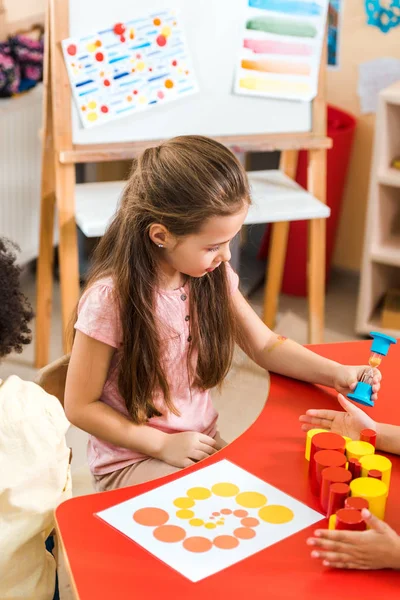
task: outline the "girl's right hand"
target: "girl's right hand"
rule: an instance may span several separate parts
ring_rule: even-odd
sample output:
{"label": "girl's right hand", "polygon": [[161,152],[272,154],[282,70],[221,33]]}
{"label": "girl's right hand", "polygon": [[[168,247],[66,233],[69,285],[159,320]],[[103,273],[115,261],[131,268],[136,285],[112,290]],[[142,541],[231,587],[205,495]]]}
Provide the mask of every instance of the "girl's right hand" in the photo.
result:
{"label": "girl's right hand", "polygon": [[346,412],[322,409],[313,409],[307,410],[306,414],[299,417],[299,419],[302,423],[302,430],[307,431],[314,428],[322,428],[351,438],[355,440],[359,439],[360,431],[366,428],[376,431],[377,425],[365,412],[353,404],[340,393],[337,399]]}
{"label": "girl's right hand", "polygon": [[184,468],[192,465],[196,462],[203,460],[217,451],[217,442],[212,438],[204,434],[196,432],[184,432],[175,434],[165,434],[165,440],[162,446],[161,451],[157,457],[161,460],[173,466],[180,468]]}

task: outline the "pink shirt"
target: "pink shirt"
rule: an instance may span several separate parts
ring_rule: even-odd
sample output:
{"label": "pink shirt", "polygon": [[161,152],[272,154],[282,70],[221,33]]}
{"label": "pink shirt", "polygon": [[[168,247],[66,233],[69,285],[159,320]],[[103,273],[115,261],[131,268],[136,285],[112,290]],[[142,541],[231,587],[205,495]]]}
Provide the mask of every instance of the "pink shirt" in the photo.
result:
{"label": "pink shirt", "polygon": [[[217,429],[216,423],[218,415],[212,403],[210,392],[190,387],[187,363],[187,354],[190,342],[189,291],[187,286],[176,290],[158,290],[156,297],[156,313],[166,344],[162,358],[164,371],[168,380],[172,400],[181,415],[177,416],[165,409],[162,395],[155,396],[154,403],[163,415],[149,420],[148,425],[167,433],[175,433],[187,431],[196,431],[214,437]],[[78,317],[75,328],[88,336],[118,349],[123,341],[118,306],[113,296],[113,282],[111,277],[98,280],[83,294],[78,307]],[[90,435],[88,445],[88,463],[93,474],[105,474],[122,468],[146,458],[143,454],[127,449],[119,447]],[[118,376],[116,367],[118,356],[116,351],[113,358],[100,400],[124,415],[129,417],[124,401],[118,391]],[[238,277],[227,264],[231,294],[238,289]]]}

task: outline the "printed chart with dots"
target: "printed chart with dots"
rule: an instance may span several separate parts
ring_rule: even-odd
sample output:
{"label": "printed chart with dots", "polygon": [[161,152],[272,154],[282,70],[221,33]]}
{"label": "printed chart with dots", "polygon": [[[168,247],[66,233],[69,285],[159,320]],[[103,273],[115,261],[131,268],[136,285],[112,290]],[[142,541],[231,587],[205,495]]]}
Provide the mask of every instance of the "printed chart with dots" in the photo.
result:
{"label": "printed chart with dots", "polygon": [[223,460],[212,465],[101,512],[97,515],[194,583],[232,565],[321,520],[324,516],[230,462]]}
{"label": "printed chart with dots", "polygon": [[174,12],[170,10],[161,10],[156,14],[135,16],[132,7],[132,18],[125,22],[105,23],[102,30],[77,39],[69,38],[62,42],[63,51],[71,86],[81,123],[85,128],[101,124],[117,118],[133,115],[137,112],[149,109],[197,92],[198,87],[191,63],[183,30]]}

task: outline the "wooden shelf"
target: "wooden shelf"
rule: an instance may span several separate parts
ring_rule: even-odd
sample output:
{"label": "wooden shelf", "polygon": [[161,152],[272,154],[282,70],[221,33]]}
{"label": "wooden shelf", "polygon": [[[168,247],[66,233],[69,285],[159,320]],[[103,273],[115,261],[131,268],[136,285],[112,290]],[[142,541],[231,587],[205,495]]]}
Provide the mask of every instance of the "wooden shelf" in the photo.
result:
{"label": "wooden shelf", "polygon": [[400,338],[400,330],[382,328],[380,325],[381,321],[381,316],[379,311],[375,311],[373,315],[370,320],[365,322],[357,329],[358,333],[362,334],[367,335],[372,331],[380,332],[398,339]]}
{"label": "wooden shelf", "polygon": [[372,260],[378,263],[400,267],[400,238],[392,238],[382,244],[378,244],[371,246],[370,255]]}
{"label": "wooden shelf", "polygon": [[383,169],[379,171],[378,176],[378,180],[381,184],[400,188],[400,170],[392,168],[386,168],[388,169]]}

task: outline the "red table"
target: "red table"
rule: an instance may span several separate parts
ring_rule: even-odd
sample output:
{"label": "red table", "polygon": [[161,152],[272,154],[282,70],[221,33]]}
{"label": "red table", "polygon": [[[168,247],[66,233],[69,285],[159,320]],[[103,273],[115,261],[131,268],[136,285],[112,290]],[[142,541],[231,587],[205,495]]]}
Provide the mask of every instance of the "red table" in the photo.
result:
{"label": "red table", "polygon": [[[167,595],[178,599],[203,600],[213,597],[224,599],[241,599],[251,596],[252,600],[269,598],[273,599],[336,600],[340,598],[387,599],[400,597],[400,572],[384,571],[337,571],[324,568],[319,561],[310,558],[310,548],[304,543],[315,528],[311,527],[264,550],[231,567],[197,583],[192,583],[92,514],[182,476],[181,473],[145,484],[104,493],[74,498],[60,505],[56,512],[57,527],[76,595],[81,600],[113,600],[119,598],[136,598],[162,599]],[[225,458],[319,511],[317,499],[310,493],[304,456],[305,436],[299,427],[298,416],[309,408],[337,408],[333,392],[273,375],[268,401],[256,422],[240,437],[210,459],[183,472],[185,474]],[[375,408],[369,412],[377,420],[400,425],[400,407],[398,399],[398,350],[395,346],[382,363],[383,387]],[[346,364],[364,364],[369,356],[370,341],[318,346],[312,348],[318,353]],[[391,488],[386,513],[386,521],[400,533],[400,457],[390,456],[393,463]],[[327,526],[325,519],[320,525]]]}

